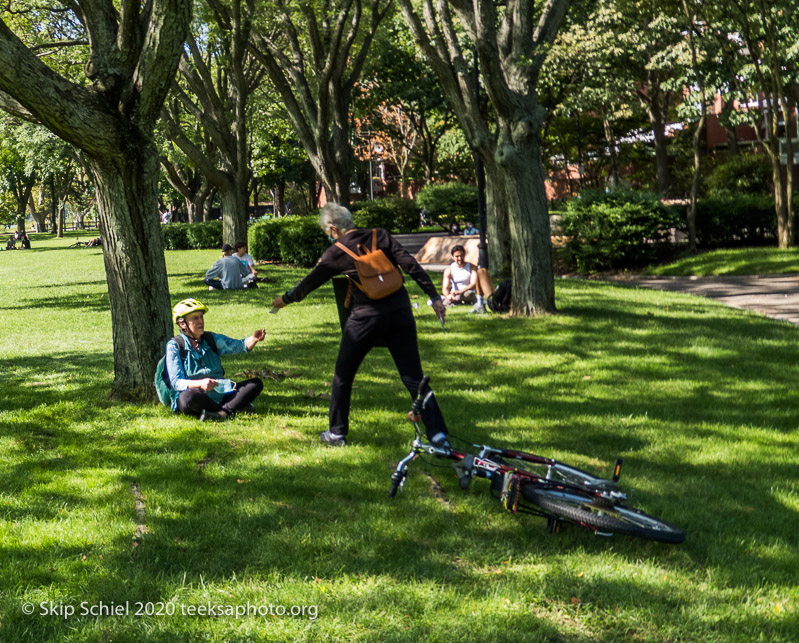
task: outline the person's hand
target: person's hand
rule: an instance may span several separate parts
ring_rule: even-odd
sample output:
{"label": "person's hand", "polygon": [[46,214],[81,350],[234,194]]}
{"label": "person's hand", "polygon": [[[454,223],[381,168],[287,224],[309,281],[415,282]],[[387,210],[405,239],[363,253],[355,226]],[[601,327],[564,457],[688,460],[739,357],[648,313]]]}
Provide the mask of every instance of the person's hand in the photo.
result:
{"label": "person's hand", "polygon": [[279,295],[274,299],[272,303],[272,307],[275,308],[279,309],[283,308],[287,305],[284,300],[282,295]]}
{"label": "person's hand", "polygon": [[444,303],[441,299],[438,299],[433,302],[432,306],[434,311],[438,318],[442,320],[445,318],[446,310]]}
{"label": "person's hand", "polygon": [[254,331],[252,335],[245,340],[245,346],[248,351],[253,350],[254,346],[265,338],[265,329],[259,329]]}
{"label": "person's hand", "polygon": [[213,390],[217,385],[217,380],[210,378],[203,378],[205,379],[196,380],[197,384],[197,387],[206,392]]}

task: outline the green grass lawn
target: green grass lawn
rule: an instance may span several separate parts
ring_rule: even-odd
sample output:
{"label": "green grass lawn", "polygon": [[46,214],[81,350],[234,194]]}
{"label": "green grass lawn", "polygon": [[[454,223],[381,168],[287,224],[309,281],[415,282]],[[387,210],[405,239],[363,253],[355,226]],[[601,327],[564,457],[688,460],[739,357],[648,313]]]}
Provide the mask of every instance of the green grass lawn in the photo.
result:
{"label": "green grass lawn", "polygon": [[752,275],[760,275],[794,273],[799,273],[799,249],[782,250],[771,247],[756,248],[721,249],[684,257],[666,265],[654,266],[644,272],[650,275],[677,276]]}
{"label": "green grass lawn", "polygon": [[[261,273],[274,280],[253,292],[207,292],[200,279],[219,251],[176,251],[166,254],[173,301],[193,295],[210,305],[206,328],[239,337],[266,326],[267,338],[254,352],[225,361],[230,375],[249,369],[290,370],[296,377],[266,383],[255,415],[213,425],[174,415],[164,407],[110,403],[106,398],[112,379],[111,327],[100,249],[65,249],[68,242],[33,236],[34,249],[0,254],[0,641],[184,641],[347,640],[370,641],[796,641],[799,547],[798,328],[698,298],[578,280],[557,282],[558,315],[536,319],[510,319],[452,311],[444,334],[414,284],[422,358],[454,435],[535,451],[607,475],[617,455],[626,460],[622,481],[635,505],[682,526],[689,536],[683,545],[669,546],[622,537],[602,538],[572,526],[550,536],[542,519],[506,513],[478,479],[470,492],[460,491],[453,471],[436,462],[414,462],[404,494],[389,502],[390,471],[406,452],[413,432],[404,417],[410,403],[385,349],[376,349],[366,360],[355,384],[350,448],[326,449],[317,440],[327,421],[327,401],[316,395],[329,391],[339,332],[330,286],[276,315],[267,314],[271,299],[291,285],[304,271],[266,265]],[[206,613],[247,608],[255,611],[240,618]],[[101,605],[127,614],[93,616]],[[293,608],[306,615],[279,615]]]}

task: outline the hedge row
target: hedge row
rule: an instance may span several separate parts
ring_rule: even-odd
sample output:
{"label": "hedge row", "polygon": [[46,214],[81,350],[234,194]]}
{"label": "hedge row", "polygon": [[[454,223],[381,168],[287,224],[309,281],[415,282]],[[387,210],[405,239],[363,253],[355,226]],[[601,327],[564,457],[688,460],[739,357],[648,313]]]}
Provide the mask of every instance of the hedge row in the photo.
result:
{"label": "hedge row", "polygon": [[171,223],[161,226],[162,236],[165,249],[172,250],[221,248],[222,242],[222,221],[217,221],[188,224],[184,223]]}
{"label": "hedge row", "polygon": [[772,242],[776,239],[776,216],[774,199],[769,196],[763,196],[742,194],[734,197],[725,197],[721,196],[698,200],[696,217],[697,243],[704,248],[740,245],[757,245]]}
{"label": "hedge row", "polygon": [[420,226],[419,206],[413,200],[402,198],[386,198],[353,203],[352,208],[354,222],[357,227],[370,228],[380,227],[389,230],[397,230],[401,233],[411,232]]}
{"label": "hedge row", "polygon": [[468,221],[475,223],[478,215],[478,192],[476,186],[468,185],[456,182],[433,184],[427,186],[416,195],[416,204],[423,209],[427,218],[431,221],[447,228],[453,222],[464,223]]}
{"label": "hedge row", "polygon": [[[674,229],[687,231],[686,206],[664,206],[655,194],[643,192],[619,191],[607,193],[600,191],[584,191],[579,197],[568,202],[559,226],[567,240],[563,253],[565,259],[583,271],[625,268],[652,262],[669,247],[670,231]],[[776,217],[773,197],[747,194],[732,196],[721,195],[698,200],[696,217],[697,244],[703,248],[773,243],[776,237]]]}
{"label": "hedge row", "polygon": [[564,249],[565,258],[583,272],[623,268],[652,262],[669,246],[670,230],[681,225],[678,210],[664,206],[655,194],[638,192],[614,192],[610,193],[586,191],[579,197],[568,202],[560,223],[561,230],[568,240]]}
{"label": "hedge row", "polygon": [[255,260],[278,261],[295,264],[305,267],[312,267],[330,244],[317,222],[317,215],[312,216],[291,216],[261,220],[249,227],[248,238],[249,251]]}

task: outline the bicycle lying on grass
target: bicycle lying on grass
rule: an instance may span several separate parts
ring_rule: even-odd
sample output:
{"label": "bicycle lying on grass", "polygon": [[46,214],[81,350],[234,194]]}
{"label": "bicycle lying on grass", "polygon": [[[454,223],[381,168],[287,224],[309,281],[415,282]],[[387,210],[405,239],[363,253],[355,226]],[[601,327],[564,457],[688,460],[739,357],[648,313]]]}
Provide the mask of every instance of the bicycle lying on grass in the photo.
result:
{"label": "bicycle lying on grass", "polygon": [[570,523],[592,530],[598,535],[623,534],[660,542],[676,544],[684,541],[686,533],[680,528],[625,504],[627,497],[617,486],[621,471],[622,459],[617,459],[611,480],[602,479],[584,471],[546,457],[514,450],[498,448],[487,445],[469,445],[477,454],[457,451],[448,446],[437,446],[422,440],[423,432],[420,422],[429,377],[425,377],[421,383],[409,417],[415,427],[416,435],[409,454],[399,462],[393,474],[389,497],[394,498],[398,489],[403,489],[409,463],[421,455],[427,454],[455,461],[454,468],[459,478],[461,489],[468,489],[474,477],[486,478],[491,481],[490,491],[512,513],[521,512],[546,517],[550,533],[558,532],[562,523]]}

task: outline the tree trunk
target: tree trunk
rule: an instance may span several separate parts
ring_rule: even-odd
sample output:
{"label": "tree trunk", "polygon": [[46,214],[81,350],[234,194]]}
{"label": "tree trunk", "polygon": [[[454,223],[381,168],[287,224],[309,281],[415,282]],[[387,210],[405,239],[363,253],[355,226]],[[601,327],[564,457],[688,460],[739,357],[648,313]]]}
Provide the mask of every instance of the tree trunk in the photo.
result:
{"label": "tree trunk", "polygon": [[740,154],[736,132],[734,127],[724,127],[725,134],[728,145],[729,154],[737,156]]}
{"label": "tree trunk", "polygon": [[551,253],[551,233],[540,144],[541,119],[525,115],[510,123],[500,123],[496,155],[498,165],[505,173],[505,190],[509,211],[515,213],[510,219],[512,270],[512,297],[511,314],[515,316],[531,316],[556,312],[554,280]]}
{"label": "tree trunk", "polygon": [[278,183],[274,190],[273,209],[276,216],[282,216],[285,212],[285,179],[279,179]]}
{"label": "tree trunk", "polygon": [[247,238],[247,184],[234,182],[230,187],[221,193],[223,220],[223,243],[234,246],[236,242]]}
{"label": "tree trunk", "polygon": [[497,167],[494,157],[490,156],[484,164],[486,176],[486,203],[487,225],[486,233],[488,246],[490,272],[495,280],[510,277],[512,272],[511,239],[509,224],[507,194],[505,183],[505,174]]}
{"label": "tree trunk", "polygon": [[[607,182],[608,187],[612,190],[617,189],[619,185],[618,162],[616,148],[617,145],[612,123],[606,116],[603,116],[602,121],[604,133],[610,156],[610,167]],[[566,175],[569,176],[568,170]]]}
{"label": "tree trunk", "polygon": [[153,399],[152,375],[158,358],[163,354],[163,342],[171,333],[170,305],[163,245],[157,211],[158,158],[154,145],[146,143],[135,148],[129,138],[130,145],[125,154],[105,159],[91,158],[89,162],[96,191],[113,327],[114,381],[111,393],[112,398],[144,401]]}
{"label": "tree trunk", "polygon": [[205,220],[204,214],[206,201],[211,191],[207,181],[203,180],[201,187],[194,192],[191,199],[186,198],[185,203],[187,211],[187,217],[188,223],[193,223]]}
{"label": "tree trunk", "polygon": [[705,142],[704,138],[706,119],[706,111],[703,95],[702,100],[702,105],[700,118],[693,136],[693,144],[694,166],[690,196],[690,200],[687,214],[688,236],[688,249],[691,253],[696,251],[696,214],[699,188],[701,177],[701,167]]}
{"label": "tree trunk", "polygon": [[654,137],[656,168],[656,176],[658,190],[661,195],[667,195],[671,188],[671,176],[669,166],[667,139],[665,131],[665,121],[661,114],[657,114],[652,120],[651,124],[653,129]]}

